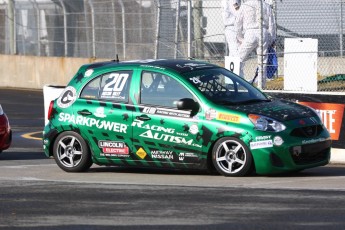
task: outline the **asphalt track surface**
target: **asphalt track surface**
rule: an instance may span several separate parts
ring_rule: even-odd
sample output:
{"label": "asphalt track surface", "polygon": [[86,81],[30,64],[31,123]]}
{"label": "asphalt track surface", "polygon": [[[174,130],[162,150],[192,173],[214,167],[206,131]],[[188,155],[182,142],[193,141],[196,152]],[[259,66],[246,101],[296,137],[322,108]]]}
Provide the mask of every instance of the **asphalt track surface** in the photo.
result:
{"label": "asphalt track surface", "polygon": [[44,124],[43,91],[8,89],[0,89],[0,102],[9,117],[13,130],[13,143],[11,148],[0,154],[0,229],[345,229],[345,165],[330,165],[303,171],[299,173],[271,176],[252,176],[241,178],[229,178],[200,171],[153,170],[147,169],[111,167],[101,167],[94,165],[87,173],[66,173],[59,169],[53,159],[45,157],[42,150],[41,132]]}

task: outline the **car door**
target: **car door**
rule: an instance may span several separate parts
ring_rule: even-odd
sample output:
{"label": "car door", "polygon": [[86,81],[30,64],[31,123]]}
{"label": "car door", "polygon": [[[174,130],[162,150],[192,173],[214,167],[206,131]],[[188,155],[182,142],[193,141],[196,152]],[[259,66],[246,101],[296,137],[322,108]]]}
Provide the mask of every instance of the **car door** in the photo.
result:
{"label": "car door", "polygon": [[182,84],[172,77],[158,72],[144,71],[141,74],[139,107],[133,114],[133,121],[132,125],[133,131],[133,142],[138,160],[141,160],[149,165],[151,164],[162,167],[191,167],[200,162],[200,155],[202,151],[202,146],[199,133],[202,124],[194,115],[192,111],[182,110],[177,110],[177,101],[183,98],[188,98],[193,99],[192,93],[185,88]]}
{"label": "car door", "polygon": [[94,158],[103,163],[114,163],[125,164],[125,161],[130,160],[130,151],[132,132],[131,126],[132,112],[126,110],[129,99],[129,88],[132,75],[132,71],[116,71],[103,74],[89,82],[83,89],[78,100],[73,106],[80,120],[79,127],[83,137],[88,140],[89,145],[92,151]]}

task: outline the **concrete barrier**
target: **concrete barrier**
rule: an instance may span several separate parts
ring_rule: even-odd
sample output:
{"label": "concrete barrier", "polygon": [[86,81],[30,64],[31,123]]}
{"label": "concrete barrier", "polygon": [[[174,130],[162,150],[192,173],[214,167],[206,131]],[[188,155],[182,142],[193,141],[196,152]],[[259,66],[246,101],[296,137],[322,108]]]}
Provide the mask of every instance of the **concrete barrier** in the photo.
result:
{"label": "concrete barrier", "polygon": [[0,73],[0,87],[13,87],[35,89],[43,89],[44,85],[66,85],[74,75],[82,64],[104,61],[104,59],[77,58],[63,57],[47,57],[29,56],[7,55],[0,55],[0,69],[2,70]]}

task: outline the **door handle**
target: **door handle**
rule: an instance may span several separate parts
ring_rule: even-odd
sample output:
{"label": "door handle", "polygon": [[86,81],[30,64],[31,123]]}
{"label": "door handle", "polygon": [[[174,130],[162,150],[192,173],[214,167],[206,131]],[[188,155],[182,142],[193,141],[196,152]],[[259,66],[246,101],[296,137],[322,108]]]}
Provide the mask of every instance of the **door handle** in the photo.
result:
{"label": "door handle", "polygon": [[84,110],[76,112],[81,115],[87,116],[93,114],[89,111],[87,110]]}
{"label": "door handle", "polygon": [[136,119],[143,121],[147,121],[152,119],[146,115],[142,115],[140,116],[136,116]]}

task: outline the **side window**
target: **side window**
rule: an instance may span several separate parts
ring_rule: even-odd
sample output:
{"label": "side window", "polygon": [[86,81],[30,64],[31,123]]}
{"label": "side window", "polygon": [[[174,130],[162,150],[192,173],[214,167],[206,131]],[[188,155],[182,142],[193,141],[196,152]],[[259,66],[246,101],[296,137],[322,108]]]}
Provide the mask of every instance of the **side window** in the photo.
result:
{"label": "side window", "polygon": [[84,88],[81,93],[80,98],[89,99],[98,99],[98,95],[99,91],[101,77],[98,77],[89,82]]}
{"label": "side window", "polygon": [[159,73],[143,71],[141,79],[141,104],[147,104],[167,107],[171,107],[176,108],[176,101],[177,101],[183,98],[193,98],[192,94],[182,85],[174,79],[166,75]]}

